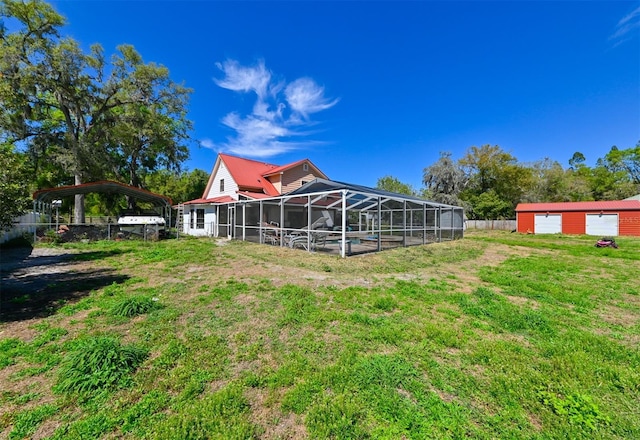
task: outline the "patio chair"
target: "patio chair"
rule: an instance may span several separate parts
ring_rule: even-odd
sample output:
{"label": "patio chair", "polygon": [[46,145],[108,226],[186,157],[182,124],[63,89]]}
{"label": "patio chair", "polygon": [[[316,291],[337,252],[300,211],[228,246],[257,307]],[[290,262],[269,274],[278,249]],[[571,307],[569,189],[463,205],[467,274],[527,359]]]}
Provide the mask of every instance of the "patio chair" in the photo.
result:
{"label": "patio chair", "polygon": [[276,245],[280,245],[280,237],[279,230],[272,224],[267,223],[263,223],[264,228],[262,232],[263,243],[268,244]]}
{"label": "patio chair", "polygon": [[289,247],[294,248],[301,248],[310,251],[308,250],[314,251],[319,248],[323,248],[326,244],[326,238],[329,232],[319,232],[315,231],[308,234],[303,234],[291,237],[288,243]]}

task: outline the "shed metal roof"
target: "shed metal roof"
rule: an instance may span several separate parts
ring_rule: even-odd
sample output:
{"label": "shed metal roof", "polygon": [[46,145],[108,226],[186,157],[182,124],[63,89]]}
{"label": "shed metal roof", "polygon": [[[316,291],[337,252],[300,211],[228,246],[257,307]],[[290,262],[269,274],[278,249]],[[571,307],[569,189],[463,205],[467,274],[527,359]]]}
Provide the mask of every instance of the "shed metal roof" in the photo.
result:
{"label": "shed metal roof", "polygon": [[623,200],[621,201],[599,201],[577,202],[534,203],[522,203],[517,205],[515,212],[539,212],[584,211],[611,211],[634,210],[640,210],[640,200]]}
{"label": "shed metal roof", "polygon": [[33,197],[34,201],[48,203],[54,200],[79,194],[100,193],[122,194],[136,198],[138,200],[151,203],[155,206],[163,206],[161,207],[171,206],[171,199],[165,196],[158,194],[139,188],[112,181],[99,181],[77,185],[64,186],[40,190],[34,192]]}

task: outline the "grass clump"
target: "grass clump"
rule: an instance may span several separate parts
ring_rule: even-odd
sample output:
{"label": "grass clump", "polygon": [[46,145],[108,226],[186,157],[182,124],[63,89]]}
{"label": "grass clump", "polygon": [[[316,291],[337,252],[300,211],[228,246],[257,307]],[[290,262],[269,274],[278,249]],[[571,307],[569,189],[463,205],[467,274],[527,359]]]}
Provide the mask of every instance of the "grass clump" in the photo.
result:
{"label": "grass clump", "polygon": [[590,397],[582,394],[571,394],[563,398],[554,393],[546,391],[539,391],[538,396],[543,404],[548,407],[557,415],[567,419],[570,424],[579,426],[590,431],[594,431],[599,423],[606,425],[610,423],[609,418],[603,415],[598,406],[592,401]]}
{"label": "grass clump", "polygon": [[120,317],[132,317],[147,313],[160,307],[157,301],[150,297],[142,296],[130,296],[120,300],[113,305],[111,309],[111,314]]}
{"label": "grass clump", "polygon": [[201,399],[196,399],[187,405],[178,413],[171,415],[155,426],[150,438],[169,439],[253,439],[259,437],[259,429],[249,420],[250,406],[240,387],[232,384],[216,392],[205,396]]}
{"label": "grass clump", "polygon": [[99,336],[82,340],[73,351],[69,353],[62,363],[56,388],[58,392],[83,395],[98,390],[112,388],[125,384],[130,375],[147,357],[147,352],[139,347],[121,344],[117,338],[109,336]]}
{"label": "grass clump", "polygon": [[22,439],[29,436],[34,433],[40,424],[46,419],[55,414],[58,409],[55,405],[46,404],[41,406],[23,411],[17,414],[13,421],[13,428],[8,437],[11,440],[18,439]]}

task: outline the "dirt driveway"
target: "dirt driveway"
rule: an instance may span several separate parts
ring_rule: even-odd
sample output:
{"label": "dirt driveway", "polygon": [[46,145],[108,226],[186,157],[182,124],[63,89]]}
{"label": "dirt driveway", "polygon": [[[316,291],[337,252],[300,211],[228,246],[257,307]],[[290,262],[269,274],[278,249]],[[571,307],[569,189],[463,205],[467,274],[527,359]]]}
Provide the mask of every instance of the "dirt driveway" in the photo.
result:
{"label": "dirt driveway", "polygon": [[85,253],[80,261],[75,254],[63,249],[20,247],[0,250],[0,322],[20,321],[48,316],[68,301],[82,297],[94,289],[125,281],[128,277],[109,269],[96,268]]}

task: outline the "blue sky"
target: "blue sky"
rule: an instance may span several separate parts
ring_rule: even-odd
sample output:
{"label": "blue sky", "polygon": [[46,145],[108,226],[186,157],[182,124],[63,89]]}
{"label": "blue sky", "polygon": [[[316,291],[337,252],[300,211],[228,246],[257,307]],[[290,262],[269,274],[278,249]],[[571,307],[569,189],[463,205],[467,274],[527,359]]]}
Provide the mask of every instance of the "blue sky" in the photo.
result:
{"label": "blue sky", "polygon": [[52,5],[69,20],[64,32],[87,46],[98,41],[109,55],[121,43],[133,44],[145,59],[168,66],[172,79],[194,89],[188,115],[194,123],[194,141],[186,168],[210,171],[218,151],[283,164],[307,157],[332,179],[374,186],[379,178],[389,174],[419,189],[424,168],[437,160],[441,151],[449,151],[458,159],[471,145],[496,144],[524,162],[550,157],[565,166],[574,152],[581,151],[591,166],[613,146],[628,148],[640,141],[640,1],[505,1],[493,2],[371,1],[285,1],[53,1]]}

